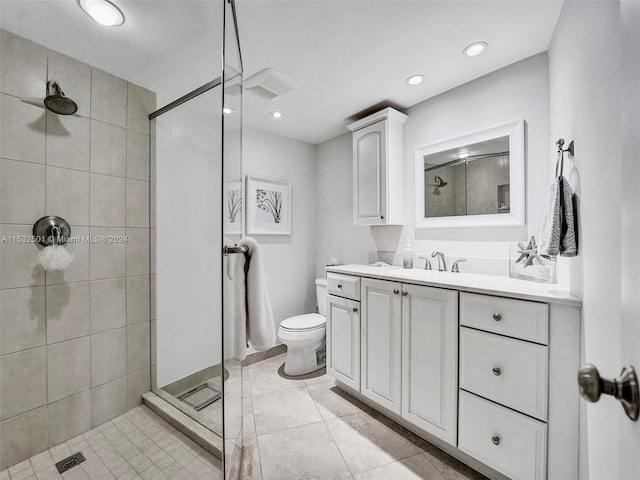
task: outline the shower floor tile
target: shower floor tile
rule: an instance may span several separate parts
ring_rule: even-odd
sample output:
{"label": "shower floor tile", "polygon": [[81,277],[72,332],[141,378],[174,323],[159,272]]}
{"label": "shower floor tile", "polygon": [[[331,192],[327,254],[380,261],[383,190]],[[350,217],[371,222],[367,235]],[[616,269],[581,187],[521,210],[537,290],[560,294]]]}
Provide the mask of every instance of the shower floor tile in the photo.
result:
{"label": "shower floor tile", "polygon": [[488,480],[483,476],[336,387],[333,378],[321,371],[294,380],[283,374],[284,353],[243,368],[243,377],[249,379],[248,395],[243,403],[244,451],[241,480],[297,480],[303,479],[389,480]]}
{"label": "shower floor tile", "polygon": [[[0,480],[39,480],[74,479],[107,480],[117,479],[136,480],[148,479],[159,480],[189,479],[194,480],[217,480],[223,478],[221,462],[163,420],[145,406],[140,406],[104,424],[37,455],[0,473]],[[81,452],[87,460],[60,475],[54,464],[71,454]]]}

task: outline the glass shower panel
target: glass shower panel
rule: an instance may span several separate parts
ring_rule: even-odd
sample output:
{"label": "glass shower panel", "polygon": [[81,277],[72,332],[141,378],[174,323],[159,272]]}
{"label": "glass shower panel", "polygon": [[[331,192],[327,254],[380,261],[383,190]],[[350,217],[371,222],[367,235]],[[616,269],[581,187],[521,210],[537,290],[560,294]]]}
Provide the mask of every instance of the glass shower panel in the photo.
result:
{"label": "glass shower panel", "polygon": [[222,86],[216,86],[155,118],[156,144],[156,166],[155,211],[156,225],[155,234],[156,336],[155,374],[153,386],[156,393],[222,437],[222,386],[224,375],[222,360],[222,330],[221,251],[222,131]]}

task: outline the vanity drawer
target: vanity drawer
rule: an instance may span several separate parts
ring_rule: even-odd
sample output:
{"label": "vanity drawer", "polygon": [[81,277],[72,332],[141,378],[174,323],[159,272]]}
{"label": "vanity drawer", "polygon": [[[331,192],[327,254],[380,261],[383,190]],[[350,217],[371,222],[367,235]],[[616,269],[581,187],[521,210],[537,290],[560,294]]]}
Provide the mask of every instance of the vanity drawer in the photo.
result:
{"label": "vanity drawer", "polygon": [[514,480],[545,480],[546,476],[547,424],[505,408],[461,390],[459,412],[459,449]]}
{"label": "vanity drawer", "polygon": [[460,324],[463,325],[504,335],[548,345],[548,304],[469,293],[460,293]]}
{"label": "vanity drawer", "polygon": [[460,387],[466,390],[542,420],[547,421],[548,347],[536,344],[462,327],[460,327]]}
{"label": "vanity drawer", "polygon": [[355,276],[351,276],[332,273],[327,274],[328,293],[336,296],[348,298],[355,300],[360,300],[360,278]]}

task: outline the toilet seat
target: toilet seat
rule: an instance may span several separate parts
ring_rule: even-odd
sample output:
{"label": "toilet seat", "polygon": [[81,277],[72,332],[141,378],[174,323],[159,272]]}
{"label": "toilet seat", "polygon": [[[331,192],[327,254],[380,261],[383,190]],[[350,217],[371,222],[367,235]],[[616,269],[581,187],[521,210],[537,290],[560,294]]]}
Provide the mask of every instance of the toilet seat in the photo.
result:
{"label": "toilet seat", "polygon": [[292,317],[286,319],[281,322],[280,327],[282,330],[290,332],[305,332],[324,329],[326,324],[326,317],[315,313],[305,314]]}

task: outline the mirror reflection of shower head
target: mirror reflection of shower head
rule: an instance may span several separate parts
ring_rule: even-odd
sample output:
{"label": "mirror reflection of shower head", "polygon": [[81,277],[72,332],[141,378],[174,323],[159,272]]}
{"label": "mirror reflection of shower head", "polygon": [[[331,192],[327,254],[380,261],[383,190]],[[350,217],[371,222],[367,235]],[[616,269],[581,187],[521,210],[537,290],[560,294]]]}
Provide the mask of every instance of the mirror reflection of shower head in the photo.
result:
{"label": "mirror reflection of shower head", "polygon": [[47,95],[44,100],[44,104],[47,109],[54,113],[62,115],[71,115],[77,112],[78,108],[77,104],[72,100],[65,96],[59,85],[56,81],[47,81]]}
{"label": "mirror reflection of shower head", "polygon": [[435,174],[434,179],[435,184],[431,184],[428,186],[432,186],[437,188],[446,186],[449,183],[445,181],[439,176]]}

